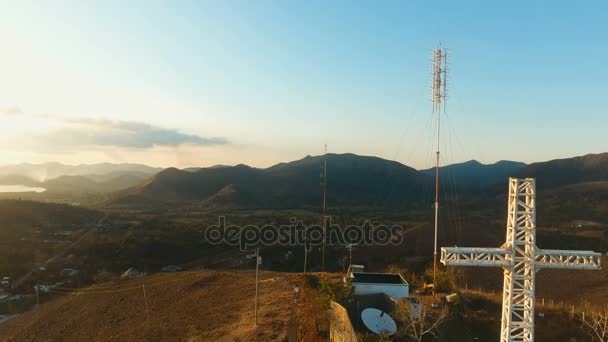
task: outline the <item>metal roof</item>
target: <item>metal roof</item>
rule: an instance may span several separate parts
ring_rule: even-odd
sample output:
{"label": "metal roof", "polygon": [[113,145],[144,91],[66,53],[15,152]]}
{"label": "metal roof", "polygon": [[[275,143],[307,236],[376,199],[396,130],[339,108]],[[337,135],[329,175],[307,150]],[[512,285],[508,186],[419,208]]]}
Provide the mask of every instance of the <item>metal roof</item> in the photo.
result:
{"label": "metal roof", "polygon": [[407,285],[409,284],[399,274],[385,273],[363,273],[354,272],[352,275],[352,280],[354,284],[358,283],[379,284]]}

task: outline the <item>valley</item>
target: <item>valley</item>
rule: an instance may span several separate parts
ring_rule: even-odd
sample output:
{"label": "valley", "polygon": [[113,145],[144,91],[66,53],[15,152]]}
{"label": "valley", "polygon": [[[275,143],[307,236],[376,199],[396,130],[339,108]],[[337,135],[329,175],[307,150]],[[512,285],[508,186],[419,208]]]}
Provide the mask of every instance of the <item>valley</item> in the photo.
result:
{"label": "valley", "polygon": [[[0,216],[3,220],[0,276],[10,278],[11,286],[4,291],[23,298],[0,302],[0,314],[18,317],[0,325],[0,337],[18,340],[33,340],[38,328],[54,326],[58,333],[76,340],[92,329],[117,340],[147,339],[151,336],[205,339],[232,331],[244,340],[262,336],[285,338],[287,319],[283,309],[270,314],[274,323],[266,329],[254,331],[246,323],[246,296],[239,287],[231,290],[225,286],[250,287],[255,263],[250,256],[255,250],[242,250],[237,246],[211,243],[205,240],[205,230],[217,223],[219,217],[225,217],[229,224],[244,226],[283,225],[295,218],[307,224],[319,224],[319,212],[314,203],[318,202],[319,190],[315,185],[320,158],[307,157],[295,162],[280,164],[267,169],[255,169],[244,166],[209,168],[188,171],[167,169],[123,189],[107,192],[103,200],[90,205],[69,205],[69,197],[43,202],[22,199],[0,200]],[[310,272],[326,271],[337,277],[345,272],[349,264],[363,264],[371,273],[397,269],[408,278],[413,288],[422,288],[427,283],[433,236],[428,214],[434,182],[423,173],[394,162],[347,154],[328,156],[330,190],[328,215],[342,227],[367,221],[401,227],[402,243],[387,246],[357,245],[350,250],[344,245],[328,245],[324,251],[314,246],[306,256],[303,247],[268,244],[259,245],[265,277],[279,279],[286,303],[291,283],[300,283],[305,257]],[[576,158],[559,169],[572,175],[568,179],[545,172],[542,163],[522,166],[513,173],[545,176],[555,181],[539,182],[538,245],[542,248],[592,250],[608,253],[608,190],[606,186],[608,157],[602,155]],[[483,185],[464,182],[446,182],[442,193],[443,209],[440,213],[439,243],[443,246],[499,246],[504,239],[506,196],[500,184]],[[212,279],[192,296],[211,296],[221,288],[241,294],[242,298],[228,301],[233,308],[218,302],[216,308],[232,313],[225,318],[234,322],[222,328],[204,327],[193,321],[187,327],[171,321],[159,300],[165,301],[152,284],[176,281],[176,296],[191,291],[177,283],[182,280],[191,287],[195,279]],[[538,298],[561,309],[580,304],[583,297],[597,303],[608,302],[606,271],[574,273],[546,270],[539,275]],[[500,270],[463,270],[450,270],[454,288],[463,293],[476,290],[487,302],[484,309],[502,289]],[[131,288],[131,284],[146,284],[155,323],[142,318],[140,296],[123,298],[110,292],[102,297],[95,288]],[[124,310],[107,305],[115,300],[138,309],[140,313],[127,314],[97,311],[104,307],[110,310]],[[120,280],[120,276],[130,268],[144,275],[142,280]],[[41,293],[43,314],[35,308],[35,286],[42,286]],[[85,326],[56,315],[57,309],[81,319]],[[546,286],[570,275],[574,278],[558,288]],[[185,272],[163,273],[167,267],[177,267]],[[84,304],[95,307],[87,311],[75,313]],[[482,170],[476,169],[473,176],[460,173],[460,177],[477,177]],[[105,319],[110,319],[111,329],[102,328]],[[210,317],[212,311],[191,313]],[[266,191],[279,183],[281,191]],[[115,336],[120,329],[125,335]]]}

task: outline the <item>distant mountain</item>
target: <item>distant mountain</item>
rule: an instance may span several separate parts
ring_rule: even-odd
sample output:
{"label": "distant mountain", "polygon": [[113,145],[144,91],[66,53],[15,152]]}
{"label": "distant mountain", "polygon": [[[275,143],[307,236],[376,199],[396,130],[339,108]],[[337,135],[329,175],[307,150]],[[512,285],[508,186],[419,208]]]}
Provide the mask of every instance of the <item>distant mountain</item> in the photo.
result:
{"label": "distant mountain", "polygon": [[[201,202],[210,206],[223,205],[258,208],[274,207],[320,207],[322,200],[322,174],[323,156],[308,157],[289,163],[282,163],[266,169],[258,169],[243,165],[228,167],[204,168],[194,173],[173,168],[167,169],[151,177],[136,187],[118,192],[110,204],[133,205],[141,203]],[[369,206],[379,205],[400,206],[412,205],[421,202],[420,194],[425,188],[430,190],[432,182],[431,178],[411,168],[397,162],[374,157],[360,156],[352,154],[327,154],[328,200],[332,205]]]}
{"label": "distant mountain", "polygon": [[[105,201],[109,205],[136,206],[197,203],[203,206],[245,208],[320,208],[322,201],[322,174],[323,156],[308,156],[299,160],[275,165],[265,169],[254,168],[244,165],[180,169],[170,168],[162,170],[135,164],[105,164],[70,166],[54,163],[36,165],[26,164],[0,168],[0,185],[18,184],[46,188],[47,193],[30,195],[18,194],[19,198],[45,198],[83,202],[82,194],[94,200]],[[581,200],[588,198],[588,189],[598,189],[593,198],[594,205],[608,205],[603,194],[606,188],[601,182],[608,182],[608,153],[603,153],[530,164],[508,161],[485,165],[474,160],[441,167],[441,183],[454,186],[442,186],[442,203],[449,206],[450,197],[465,203],[478,206],[480,200],[503,202],[507,177],[535,177],[539,188],[553,200],[545,204],[557,207],[555,200],[565,193]],[[351,154],[327,154],[328,180],[327,192],[329,206],[404,207],[419,207],[433,202],[434,182],[434,169],[419,171],[397,162],[374,157]],[[19,170],[26,172],[45,170],[47,176],[62,173],[70,173],[41,182],[30,180],[23,175],[7,173]],[[593,209],[594,218],[604,211]],[[3,198],[15,198],[6,194],[2,194]]]}
{"label": "distant mountain", "polygon": [[[126,173],[114,172],[106,175],[87,175],[81,176],[65,175],[42,182],[23,176],[12,175],[0,176],[0,185],[22,185],[26,186],[43,188],[47,191],[39,196],[51,194],[57,195],[62,194],[78,195],[87,194],[96,194],[109,193],[135,186],[140,183],[148,177],[148,175],[139,173]],[[16,194],[17,197],[22,198],[21,194]]]}
{"label": "distant mountain", "polygon": [[202,170],[200,169],[204,169],[201,167],[190,167],[182,169],[183,171],[192,172],[196,172]]}
{"label": "distant mountain", "polygon": [[[204,169],[204,167],[190,167],[182,169],[182,170],[190,172],[196,172],[202,170],[200,169]],[[227,165],[223,165],[217,164],[219,165],[215,165],[205,168],[220,168],[231,167]]]}
{"label": "distant mountain", "polygon": [[[548,225],[567,225],[574,220],[587,220],[608,223],[608,170],[608,153],[603,153],[539,162],[527,165],[515,171],[511,176],[519,178],[535,178],[537,191],[538,221]],[[500,211],[506,204],[507,179],[505,178],[499,182],[482,187],[482,191],[478,193],[482,197],[477,197],[466,194],[472,206],[482,206],[495,208]]]}
{"label": "distant mountain", "polygon": [[608,181],[608,153],[603,153],[599,154],[589,154],[584,156],[562,159],[558,159],[545,162],[534,163],[520,169],[514,175],[518,177],[532,177],[537,178],[537,187],[544,188],[551,188],[568,185],[587,182],[604,181]]}
{"label": "distant mountain", "polygon": [[0,185],[20,185],[44,188],[47,192],[35,195],[18,193],[13,196],[3,193],[2,198],[19,198],[26,197],[34,199],[38,197],[48,199],[50,195],[54,199],[62,199],[56,197],[69,195],[70,197],[83,195],[109,193],[135,186],[150,176],[162,170],[161,168],[155,168],[140,164],[115,164],[105,163],[86,165],[68,165],[53,162],[41,164],[19,164],[0,167]]}
{"label": "distant mountain", "polygon": [[[115,171],[107,173],[99,174],[84,174],[83,176],[88,178],[96,182],[106,182],[112,180],[123,179],[123,181],[129,180],[128,181],[130,184],[132,180],[137,180],[137,182],[140,182],[152,175],[156,173],[161,171],[163,169],[158,169],[157,171],[153,172],[126,171]],[[132,182],[129,186],[133,186]]]}
{"label": "distant mountain", "polygon": [[112,173],[110,178],[97,175],[93,176],[88,175],[82,176],[62,176],[43,182],[37,184],[37,186],[45,188],[49,193],[64,193],[68,194],[83,193],[108,193],[135,186],[147,178],[146,176],[139,174],[134,174],[130,173],[120,174]]}
{"label": "distant mountain", "polygon": [[28,177],[19,175],[0,175],[0,185],[15,185],[34,186],[38,186],[39,182]]}
{"label": "distant mountain", "polygon": [[14,165],[9,165],[0,167],[0,176],[11,176],[16,175],[30,178],[37,181],[41,182],[62,176],[103,175],[113,173],[138,173],[148,175],[154,174],[162,170],[161,168],[156,168],[140,164],[132,164],[128,163],[118,164],[105,163],[93,164],[67,165],[59,163],[51,162],[40,164],[32,164],[26,163]]}
{"label": "distant mountain", "polygon": [[[526,165],[525,163],[512,161],[499,161],[493,164],[483,164],[475,160],[471,160],[466,162],[448,165],[440,168],[440,177],[444,182],[448,182],[460,185],[483,186],[497,183],[503,181],[510,176],[512,176]],[[435,176],[435,168],[421,170],[422,173],[431,176]]]}

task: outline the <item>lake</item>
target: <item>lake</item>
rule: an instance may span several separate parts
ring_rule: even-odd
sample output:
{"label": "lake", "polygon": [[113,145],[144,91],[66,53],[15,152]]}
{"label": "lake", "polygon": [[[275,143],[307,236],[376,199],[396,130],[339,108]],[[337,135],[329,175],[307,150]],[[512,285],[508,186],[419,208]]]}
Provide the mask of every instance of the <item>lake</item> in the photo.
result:
{"label": "lake", "polygon": [[40,193],[46,191],[46,189],[45,188],[35,187],[20,185],[0,185],[0,193],[12,193],[31,192],[35,192]]}

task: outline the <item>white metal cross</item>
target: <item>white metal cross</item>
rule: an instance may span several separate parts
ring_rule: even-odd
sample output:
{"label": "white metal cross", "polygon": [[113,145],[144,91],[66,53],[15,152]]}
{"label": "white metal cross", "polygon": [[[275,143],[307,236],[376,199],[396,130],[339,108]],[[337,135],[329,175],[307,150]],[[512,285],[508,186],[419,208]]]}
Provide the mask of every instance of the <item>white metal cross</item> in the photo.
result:
{"label": "white metal cross", "polygon": [[601,254],[589,251],[572,251],[539,249],[536,245],[536,217],[535,180],[531,178],[522,179],[510,178],[509,183],[507,230],[505,243],[499,248],[469,248],[457,247],[441,249],[441,262],[447,266],[465,266],[502,267],[504,271],[503,299],[500,342],[534,342],[535,277],[535,273],[543,268],[577,269],[596,270],[601,269]]}

